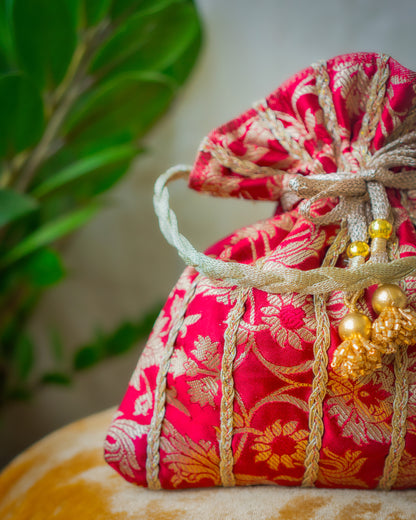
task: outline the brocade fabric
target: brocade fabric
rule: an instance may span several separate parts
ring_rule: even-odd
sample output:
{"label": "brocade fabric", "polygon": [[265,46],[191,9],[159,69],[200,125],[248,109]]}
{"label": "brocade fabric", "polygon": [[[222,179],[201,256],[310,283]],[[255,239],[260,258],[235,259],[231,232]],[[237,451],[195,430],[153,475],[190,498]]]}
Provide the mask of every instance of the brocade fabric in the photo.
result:
{"label": "brocade fabric", "polygon": [[[224,480],[224,453],[220,450],[226,430],[224,406],[231,407],[231,459],[232,485],[275,484],[295,487],[303,483],[307,447],[311,440],[309,421],[313,381],[314,345],[317,336],[314,296],[295,293],[273,295],[254,288],[244,291],[204,277],[187,267],[167,300],[132,377],[129,387],[109,430],[105,445],[106,460],[127,480],[146,487],[149,482],[149,456],[153,456],[161,487],[171,489],[228,485]],[[265,269],[278,265],[305,270],[319,267],[339,228],[338,224],[319,226],[302,217],[297,210],[299,201],[287,188],[292,174],[329,173],[344,169],[357,170],[363,148],[374,154],[409,114],[416,101],[416,75],[392,59],[369,53],[343,55],[299,72],[252,109],[210,133],[201,146],[189,182],[192,189],[218,196],[277,201],[276,213],[272,217],[239,230],[208,249],[207,254],[224,260],[260,265]],[[347,311],[340,291],[328,296],[327,307],[331,331],[331,344],[328,351],[327,380],[324,390],[318,471],[315,487],[377,488],[386,469],[386,461],[393,441],[403,444],[393,484],[396,489],[416,486],[416,347],[410,346],[397,367],[392,356],[385,356],[381,369],[356,381],[345,379],[329,366],[339,341],[337,326]],[[416,255],[416,234],[411,220],[414,215],[414,193],[387,189],[394,216],[395,238],[389,251],[392,258]],[[239,299],[244,308],[236,320],[230,380],[225,374],[225,336],[232,325],[230,317]],[[236,171],[219,163],[218,156],[224,149],[227,155],[254,164],[254,169]],[[157,421],[155,397],[162,395],[163,407],[155,455],[147,440]],[[412,308],[416,309],[416,278],[409,278],[402,282]],[[375,319],[370,302],[374,287],[370,287],[359,302],[360,310]],[[326,198],[313,204],[312,214],[323,215],[337,202]],[[263,113],[290,136],[290,143],[283,143],[267,124]],[[166,361],[166,389],[160,389],[162,360]],[[397,377],[399,369],[403,382],[401,388],[406,394],[399,403]],[[231,401],[224,399],[224,385],[232,383]],[[337,118],[330,120],[324,104],[330,103]],[[286,171],[287,175],[266,174],[267,168]],[[369,98],[376,93],[376,101],[369,107]],[[336,265],[345,268],[343,256]],[[173,352],[166,358],[168,343]],[[384,84],[379,76],[384,71]]]}

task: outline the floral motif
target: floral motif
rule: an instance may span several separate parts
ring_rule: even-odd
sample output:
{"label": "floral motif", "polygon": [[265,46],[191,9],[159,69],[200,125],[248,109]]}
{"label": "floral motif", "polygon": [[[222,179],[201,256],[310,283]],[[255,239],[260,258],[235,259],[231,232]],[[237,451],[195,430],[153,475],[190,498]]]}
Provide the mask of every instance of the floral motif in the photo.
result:
{"label": "floral motif", "polygon": [[262,320],[270,326],[270,332],[278,344],[283,347],[291,347],[300,350],[305,342],[313,342],[315,338],[314,328],[315,324],[314,311],[311,297],[294,293],[280,295],[278,294],[268,294],[267,299],[270,306],[260,309],[263,315]]}
{"label": "floral motif", "polygon": [[215,448],[211,442],[202,440],[197,443],[187,436],[180,435],[169,421],[165,420],[163,428],[164,435],[161,439],[161,447],[165,454],[163,461],[173,473],[171,481],[174,487],[178,487],[183,481],[194,485],[205,479],[209,479],[211,485],[215,486],[220,484],[219,457]]}
{"label": "floral motif", "polygon": [[323,455],[320,461],[319,466],[318,483],[326,487],[359,487],[363,488],[368,487],[364,481],[356,476],[360,471],[367,458],[362,456],[362,451],[347,450],[342,454],[333,453],[327,446],[322,451]]}
{"label": "floral motif", "polygon": [[[290,239],[286,240],[281,243],[267,260],[266,267],[280,263],[287,267],[299,267],[300,264],[313,258],[318,258],[327,238],[326,232],[319,228],[311,229],[309,224],[305,225],[305,222],[300,219],[293,229],[290,234]],[[314,205],[315,210],[321,202],[317,201]]]}
{"label": "floral motif", "polygon": [[142,376],[145,381],[146,390],[144,393],[140,393],[136,399],[134,405],[134,410],[133,415],[142,415],[146,416],[152,408],[153,404],[153,393],[151,389],[147,379],[143,372]]}
{"label": "floral motif", "polygon": [[118,412],[113,421],[106,438],[104,446],[105,452],[105,458],[108,463],[116,465],[124,476],[134,479],[135,472],[141,469],[137,461],[135,453],[135,442],[148,432],[149,426],[140,424],[136,421],[123,418],[123,414]]}
{"label": "floral motif", "polygon": [[176,349],[172,357],[170,367],[170,372],[175,378],[184,375],[194,378],[187,381],[191,402],[198,403],[202,406],[208,405],[215,406],[214,399],[218,392],[219,387],[218,384],[220,369],[220,362],[219,343],[211,341],[209,337],[198,336],[194,344],[195,349],[191,350],[191,356],[188,357],[183,348]]}
{"label": "floral motif", "polygon": [[416,478],[416,457],[411,455],[408,451],[404,450],[400,463],[398,476],[394,488],[410,488],[415,486]]}
{"label": "floral motif", "polygon": [[335,71],[334,80],[334,90],[340,89],[341,95],[345,101],[347,110],[348,110],[350,116],[356,115],[363,111],[365,107],[366,93],[369,87],[370,80],[361,64],[353,61],[344,61],[333,66]]}
{"label": "floral motif", "polygon": [[203,406],[207,404],[211,406],[215,406],[214,399],[218,392],[218,384],[220,368],[220,354],[218,348],[219,342],[212,342],[210,338],[199,336],[197,340],[194,344],[195,348],[191,352],[199,364],[196,375],[200,376],[202,375],[206,376],[188,382],[189,389],[188,391],[192,402],[196,402]]}
{"label": "floral motif", "polygon": [[220,281],[212,280],[205,277],[201,277],[200,283],[197,285],[195,294],[198,295],[210,296],[214,296],[217,302],[227,305],[231,305],[235,303],[237,298],[237,288],[225,285]]}
{"label": "floral motif", "polygon": [[[281,465],[291,469],[303,464],[308,436],[307,430],[298,429],[298,423],[293,421],[283,424],[279,418],[271,427],[267,427],[263,434],[255,438],[252,449],[259,453],[255,456],[255,462],[261,462],[266,461],[267,465],[273,470],[278,471]],[[277,453],[276,447],[285,445],[285,453],[281,454]]]}
{"label": "floral motif", "polygon": [[328,384],[328,412],[330,416],[335,417],[344,437],[352,437],[355,443],[360,446],[371,441],[390,442],[391,428],[390,420],[392,413],[392,391],[394,387],[393,373],[384,364],[381,370],[371,375],[356,381],[350,380],[332,371]]}
{"label": "floral motif", "polygon": [[201,314],[195,314],[193,315],[187,315],[184,319],[181,327],[179,333],[179,335],[184,336],[186,336],[188,332],[188,326],[192,325],[199,321],[200,317],[201,319]]}

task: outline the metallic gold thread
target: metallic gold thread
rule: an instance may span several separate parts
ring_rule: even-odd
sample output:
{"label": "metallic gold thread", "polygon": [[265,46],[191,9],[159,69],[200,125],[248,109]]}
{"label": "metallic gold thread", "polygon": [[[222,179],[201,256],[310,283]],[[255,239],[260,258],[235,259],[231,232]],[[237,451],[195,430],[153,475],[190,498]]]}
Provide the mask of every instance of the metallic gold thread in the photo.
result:
{"label": "metallic gold thread", "polygon": [[195,292],[198,281],[200,277],[198,275],[194,280],[184,296],[177,314],[172,321],[167,343],[163,352],[163,358],[161,362],[157,378],[154,401],[154,410],[147,438],[146,478],[149,489],[161,489],[161,484],[159,478],[159,469],[160,455],[159,451],[160,445],[160,438],[163,420],[165,415],[166,397],[166,381],[176,340],[183,323],[188,305]]}
{"label": "metallic gold thread", "polygon": [[228,315],[227,326],[224,336],[224,348],[221,369],[221,382],[222,394],[220,414],[221,423],[219,448],[220,454],[220,474],[223,487],[230,487],[235,486],[235,478],[233,472],[233,468],[234,462],[232,450],[233,426],[234,385],[233,376],[233,364],[236,353],[237,334],[240,321],[244,313],[246,300],[250,289],[244,288],[238,290],[238,294],[236,302],[233,308]]}

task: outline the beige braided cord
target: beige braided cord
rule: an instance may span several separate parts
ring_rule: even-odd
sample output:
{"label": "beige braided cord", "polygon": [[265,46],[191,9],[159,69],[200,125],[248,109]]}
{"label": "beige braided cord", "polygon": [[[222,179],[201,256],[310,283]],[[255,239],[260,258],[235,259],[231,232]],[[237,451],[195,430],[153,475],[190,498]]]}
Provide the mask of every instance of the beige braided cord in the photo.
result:
{"label": "beige braided cord", "polygon": [[[389,452],[386,458],[382,476],[377,487],[383,490],[390,490],[396,482],[400,466],[400,463],[405,446],[405,440],[407,425],[409,391],[408,376],[409,362],[407,352],[407,347],[403,346],[395,354],[394,370],[395,374],[395,392],[393,404],[392,430],[391,441]],[[389,260],[398,257],[399,253],[399,246],[397,237],[391,245]]]}
{"label": "beige braided cord", "polygon": [[177,314],[172,322],[166,345],[163,352],[163,358],[160,364],[159,371],[157,377],[154,399],[154,410],[147,438],[146,478],[149,489],[161,489],[161,484],[159,479],[160,447],[160,438],[162,426],[166,408],[166,390],[167,376],[170,366],[171,359],[178,334],[183,324],[188,305],[194,294],[200,277],[197,276],[185,294]]}
{"label": "beige braided cord", "polygon": [[346,269],[328,266],[304,271],[279,265],[265,269],[261,266],[243,264],[235,262],[227,262],[210,257],[196,250],[188,240],[179,232],[176,216],[169,206],[169,193],[166,185],[177,178],[185,178],[189,176],[190,167],[180,165],[170,169],[164,174],[159,177],[155,185],[154,204],[161,230],[167,241],[177,249],[184,262],[211,279],[221,279],[225,285],[256,288],[271,293],[280,293],[295,292],[305,294],[325,294],[336,290],[349,291],[357,291],[377,283],[392,283],[397,282],[416,273],[416,257],[405,257],[385,264],[379,263],[367,263],[357,268]]}
{"label": "beige braided cord", "polygon": [[342,169],[347,170],[351,169],[352,164],[348,161],[349,154],[342,153],[342,148],[341,131],[339,127],[332,95],[329,85],[330,80],[326,66],[326,62],[323,61],[313,65],[316,72],[316,88],[319,105],[321,106],[325,121],[325,125],[329,132],[333,140],[334,158],[338,166],[342,165]]}
{"label": "beige braided cord", "polygon": [[[330,324],[326,308],[326,298],[321,295],[315,295],[314,300],[316,323],[316,338],[313,349],[314,353],[313,373],[314,377],[312,385],[312,391],[309,400],[309,434],[308,443],[306,448],[304,465],[305,469],[302,484],[303,487],[313,487],[318,476],[320,452],[324,430],[323,417],[323,403],[327,390],[328,374],[327,370],[328,360],[327,352],[331,344],[330,329]],[[345,226],[342,226],[333,243],[326,254],[323,265],[334,265],[346,247],[348,242],[348,234]]]}
{"label": "beige braided cord", "polygon": [[388,65],[389,55],[381,55],[378,59],[378,67],[376,72],[373,77],[371,82],[367,100],[366,107],[361,125],[360,133],[358,137],[358,142],[361,147],[361,156],[365,158],[364,154],[368,152],[368,146],[373,139],[381,118],[382,109],[385,103],[385,96],[386,86],[391,73]]}
{"label": "beige braided cord", "polygon": [[228,315],[227,322],[227,326],[224,336],[224,347],[221,370],[221,382],[222,394],[220,414],[220,422],[221,420],[219,449],[220,453],[220,474],[223,487],[230,487],[235,486],[235,478],[233,472],[234,458],[233,460],[232,446],[233,430],[234,426],[233,417],[233,412],[234,396],[233,365],[236,353],[236,349],[237,335],[240,322],[245,311],[245,305],[248,295],[249,289],[238,289],[238,293],[235,305]]}
{"label": "beige braided cord", "polygon": [[405,447],[406,424],[408,409],[409,388],[407,374],[409,362],[408,363],[407,347],[402,347],[395,355],[394,369],[395,373],[395,395],[393,405],[392,432],[390,449],[384,465],[383,475],[379,481],[378,488],[384,490],[390,490],[394,485],[398,475],[401,458]]}

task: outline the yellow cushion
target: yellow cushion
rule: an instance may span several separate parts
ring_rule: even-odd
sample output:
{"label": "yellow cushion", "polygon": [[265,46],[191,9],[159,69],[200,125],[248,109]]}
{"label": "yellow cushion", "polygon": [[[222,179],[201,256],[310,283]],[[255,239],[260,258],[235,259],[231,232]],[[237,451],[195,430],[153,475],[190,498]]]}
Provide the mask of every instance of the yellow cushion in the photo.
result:
{"label": "yellow cushion", "polygon": [[219,520],[411,520],[416,519],[416,490],[388,492],[348,490],[329,490],[273,487],[219,488],[179,491],[151,491],[139,488],[126,482],[103,462],[102,451],[103,438],[115,410],[111,409],[74,423],[44,438],[15,459],[0,475],[0,520]]}

